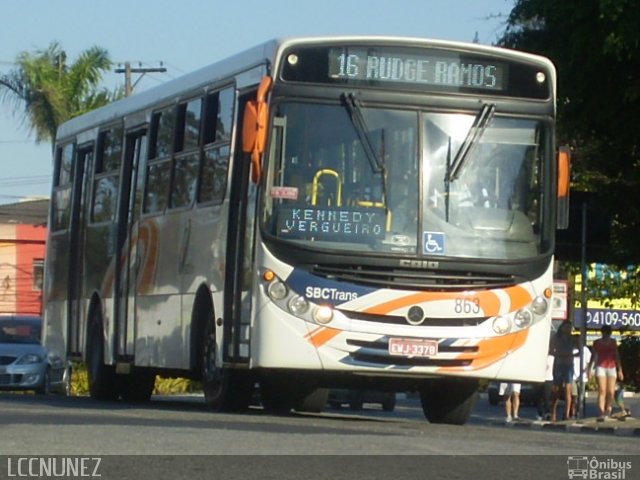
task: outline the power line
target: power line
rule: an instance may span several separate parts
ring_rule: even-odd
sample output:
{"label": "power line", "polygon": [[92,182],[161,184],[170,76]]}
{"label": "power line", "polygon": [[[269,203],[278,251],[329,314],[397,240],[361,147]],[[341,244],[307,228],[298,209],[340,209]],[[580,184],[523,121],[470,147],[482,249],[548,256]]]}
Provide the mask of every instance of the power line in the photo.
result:
{"label": "power line", "polygon": [[[140,67],[132,67],[130,62],[124,62],[124,68],[117,68],[113,71],[116,73],[123,73],[125,76],[125,96],[129,96],[133,93],[133,89],[144,75],[147,73],[165,73],[167,70],[160,61],[160,67],[142,67],[140,62]],[[132,84],[132,74],[137,73],[141,74],[136,81]]]}
{"label": "power line", "polygon": [[[26,186],[35,185],[39,185],[49,183],[52,179],[52,175],[40,175],[38,176],[32,176],[14,177],[0,178],[0,187]],[[6,196],[1,194],[0,194],[0,196]]]}

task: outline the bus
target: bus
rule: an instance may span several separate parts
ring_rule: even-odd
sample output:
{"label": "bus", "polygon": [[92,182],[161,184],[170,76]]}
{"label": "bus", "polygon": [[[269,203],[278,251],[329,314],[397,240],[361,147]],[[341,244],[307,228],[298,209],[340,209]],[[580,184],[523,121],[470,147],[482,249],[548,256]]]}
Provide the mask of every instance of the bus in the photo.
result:
{"label": "bus", "polygon": [[569,158],[567,152],[555,151],[555,71],[551,61],[538,56],[487,46],[425,39],[372,36],[335,36],[272,40],[247,51],[68,121],[57,132],[45,273],[45,343],[52,352],[87,364],[90,395],[97,399],[149,400],[156,374],[200,380],[207,405],[214,411],[247,408],[258,386],[263,408],[275,412],[322,410],[330,387],[418,392],[428,421],[461,425],[468,420],[481,379],[544,381],[551,317],[554,233],[567,214]]}

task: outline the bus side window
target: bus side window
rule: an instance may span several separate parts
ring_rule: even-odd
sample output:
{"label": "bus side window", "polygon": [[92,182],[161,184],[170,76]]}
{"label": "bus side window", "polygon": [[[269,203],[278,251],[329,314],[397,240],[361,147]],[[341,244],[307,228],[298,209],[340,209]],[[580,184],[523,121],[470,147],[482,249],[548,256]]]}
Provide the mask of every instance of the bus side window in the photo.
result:
{"label": "bus side window", "polygon": [[56,162],[55,167],[54,182],[54,186],[52,199],[53,203],[51,225],[53,231],[65,230],[69,226],[71,201],[72,173],[73,159],[75,148],[75,144],[67,144],[62,147],[57,149],[55,158]]}
{"label": "bus side window", "polygon": [[171,208],[190,207],[195,199],[199,162],[199,145],[202,103],[202,99],[198,98],[179,105],[176,125],[175,158],[171,196]]}
{"label": "bus side window", "polygon": [[235,100],[235,92],[233,86],[223,90],[211,93],[206,97],[202,131],[204,148],[202,160],[198,201],[202,203],[209,203],[220,204],[224,199],[226,192],[229,163],[231,135]]}
{"label": "bus side window", "polygon": [[149,151],[149,160],[147,168],[143,211],[145,214],[161,212],[167,207],[171,164],[171,152],[174,138],[175,110],[172,106],[153,114],[151,125]]}
{"label": "bus side window", "polygon": [[101,132],[99,137],[95,170],[91,219],[92,223],[111,222],[115,220],[117,206],[120,170],[122,154],[122,141],[123,129],[119,127]]}

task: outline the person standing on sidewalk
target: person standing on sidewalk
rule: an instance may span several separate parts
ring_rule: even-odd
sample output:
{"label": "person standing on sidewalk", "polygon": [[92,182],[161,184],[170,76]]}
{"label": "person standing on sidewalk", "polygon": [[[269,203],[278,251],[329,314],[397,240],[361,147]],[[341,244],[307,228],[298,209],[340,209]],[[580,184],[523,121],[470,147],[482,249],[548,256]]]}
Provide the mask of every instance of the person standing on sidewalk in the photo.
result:
{"label": "person standing on sidewalk", "polygon": [[553,338],[552,350],[554,358],[553,374],[555,393],[552,407],[551,420],[556,422],[557,416],[557,409],[560,398],[564,398],[565,402],[564,419],[566,420],[570,419],[571,411],[572,389],[574,374],[573,351],[572,324],[568,321],[563,321]]}
{"label": "person standing on sidewalk", "polygon": [[537,420],[551,420],[551,414],[552,396],[553,388],[553,370],[554,358],[550,351],[547,358],[547,365],[545,373],[545,381],[538,386],[537,401]]}
{"label": "person standing on sidewalk", "polygon": [[520,383],[501,383],[500,385],[499,394],[504,397],[504,401],[506,416],[506,422],[509,423],[519,420],[520,397],[521,385]]}
{"label": "person standing on sidewalk", "polygon": [[617,380],[623,381],[624,377],[621,364],[616,340],[611,337],[612,330],[610,326],[604,325],[601,329],[601,338],[593,342],[593,354],[588,368],[589,378],[593,375],[591,366],[595,365],[595,375],[597,379],[598,387],[598,396],[599,422],[609,418],[611,414]]}
{"label": "person standing on sidewalk", "polygon": [[549,352],[547,355],[547,367],[544,374],[544,382],[538,385],[536,396],[537,399],[536,404],[536,408],[538,413],[537,420],[551,420],[551,405],[553,397],[553,343],[552,339],[549,339]]}

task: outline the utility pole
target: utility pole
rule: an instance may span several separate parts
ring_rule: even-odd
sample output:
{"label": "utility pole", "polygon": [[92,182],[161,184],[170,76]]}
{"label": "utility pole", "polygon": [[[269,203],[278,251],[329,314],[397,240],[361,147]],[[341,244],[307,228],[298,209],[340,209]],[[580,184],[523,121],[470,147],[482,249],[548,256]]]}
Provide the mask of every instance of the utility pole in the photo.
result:
{"label": "utility pole", "polygon": [[[129,96],[133,93],[133,89],[140,79],[147,73],[163,73],[168,70],[162,66],[162,62],[160,63],[160,67],[145,68],[140,66],[132,68],[131,66],[131,62],[128,61],[124,63],[124,68],[118,68],[113,71],[116,73],[125,73],[125,96]],[[141,75],[135,83],[132,83],[132,79],[131,77],[133,73],[137,73]]]}
{"label": "utility pole", "polygon": [[586,406],[586,394],[585,396],[586,386],[584,380],[584,376],[586,369],[584,354],[584,348],[586,344],[587,318],[587,303],[588,299],[587,294],[587,279],[588,275],[587,254],[587,218],[588,208],[586,199],[582,204],[581,259],[581,304],[582,322],[580,327],[579,356],[580,367],[579,388],[579,398],[578,396],[579,406],[580,418],[585,418]]}

